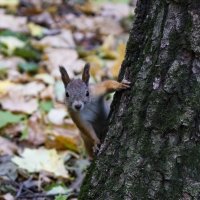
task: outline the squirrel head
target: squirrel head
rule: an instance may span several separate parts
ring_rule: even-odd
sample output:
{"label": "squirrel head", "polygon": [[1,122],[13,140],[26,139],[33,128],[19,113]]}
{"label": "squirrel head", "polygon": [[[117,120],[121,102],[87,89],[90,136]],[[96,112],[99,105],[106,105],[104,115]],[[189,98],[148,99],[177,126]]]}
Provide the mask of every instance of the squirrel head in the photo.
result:
{"label": "squirrel head", "polygon": [[90,65],[87,63],[84,68],[82,75],[82,79],[70,79],[69,75],[68,74],[64,67],[60,66],[59,68],[60,68],[61,77],[65,88],[65,91],[66,101],[68,108],[72,109],[77,112],[81,111],[84,107],[90,100],[90,94],[88,85],[90,76],[89,72],[90,68]]}

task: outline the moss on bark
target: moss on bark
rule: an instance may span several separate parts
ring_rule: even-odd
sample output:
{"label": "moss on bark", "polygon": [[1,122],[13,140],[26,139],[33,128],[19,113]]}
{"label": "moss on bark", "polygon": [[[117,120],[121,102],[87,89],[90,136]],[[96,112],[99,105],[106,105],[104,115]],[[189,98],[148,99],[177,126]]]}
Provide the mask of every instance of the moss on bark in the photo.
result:
{"label": "moss on bark", "polygon": [[124,77],[132,82],[132,86],[131,90],[116,94],[112,106],[110,117],[110,123],[108,133],[97,158],[90,168],[79,197],[80,200],[107,200],[158,199],[198,199],[200,196],[200,178],[199,174],[200,168],[200,69],[200,2],[195,0],[176,1],[158,0],[142,0],[137,2],[136,17],[127,46],[127,50],[119,78],[120,80]]}

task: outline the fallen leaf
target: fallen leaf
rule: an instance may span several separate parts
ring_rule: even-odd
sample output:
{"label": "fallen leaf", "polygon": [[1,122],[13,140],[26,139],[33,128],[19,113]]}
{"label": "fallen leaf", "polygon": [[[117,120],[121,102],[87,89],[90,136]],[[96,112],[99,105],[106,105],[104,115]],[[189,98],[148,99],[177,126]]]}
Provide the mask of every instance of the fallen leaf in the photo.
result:
{"label": "fallen leaf", "polygon": [[[9,80],[10,80],[17,83],[21,83],[28,82],[32,80],[30,76],[26,73],[21,73],[15,69],[10,69],[10,71],[9,69],[7,73],[8,79]],[[14,68],[14,65],[13,66]]]}
{"label": "fallen leaf", "polygon": [[43,12],[40,14],[31,16],[30,19],[32,21],[37,24],[41,24],[47,26],[47,27],[51,27],[52,25],[53,23],[54,25],[54,21],[52,17],[49,12],[43,11],[45,12]]}
{"label": "fallen leaf", "polygon": [[118,55],[116,51],[115,45],[115,41],[113,35],[111,35],[107,36],[104,40],[104,41],[102,45],[98,50],[99,54],[102,57],[100,58],[109,59],[116,59]]}
{"label": "fallen leaf", "polygon": [[11,36],[0,36],[0,43],[4,45],[5,45],[4,52],[6,52],[6,54],[11,55],[12,55],[16,48],[23,48],[25,45],[25,43],[21,40],[15,37]]}
{"label": "fallen leaf", "polygon": [[89,1],[84,1],[84,3],[82,4],[75,4],[75,8],[87,14],[92,14],[97,13],[98,9],[97,5],[95,4],[93,3],[95,2]]}
{"label": "fallen leaf", "polygon": [[5,138],[1,137],[0,138],[0,153],[1,157],[3,155],[12,155],[18,151],[18,149],[17,145]]}
{"label": "fallen leaf", "polygon": [[20,168],[25,169],[30,173],[44,171],[50,172],[57,176],[65,178],[69,178],[69,176],[68,172],[65,168],[64,163],[64,157],[63,155],[59,155],[56,150],[52,149],[51,150],[43,149],[30,149],[26,148],[21,155],[21,157],[17,156],[12,157],[12,161],[20,167]]}
{"label": "fallen leaf", "polygon": [[108,34],[114,35],[118,35],[122,33],[123,31],[123,30],[119,22],[117,21],[115,21],[111,18],[104,17],[100,16],[98,16],[94,18],[94,21],[96,30],[99,30],[100,33],[104,35],[110,35]]}
{"label": "fallen leaf", "polygon": [[75,125],[73,124],[69,125],[68,125],[61,127],[54,127],[54,128],[47,131],[47,137],[45,142],[45,146],[49,148],[55,148],[59,150],[64,150],[69,149],[79,153],[82,142],[82,140],[79,131]]}
{"label": "fallen leaf", "polygon": [[58,108],[56,109],[55,107],[53,110],[52,108],[48,114],[48,118],[51,123],[57,125],[62,125],[64,122],[64,118],[68,115],[66,109]]}
{"label": "fallen leaf", "polygon": [[60,48],[75,48],[75,44],[72,33],[70,30],[62,30],[62,32],[61,33],[54,36],[47,36],[42,39],[39,43],[44,46]]}
{"label": "fallen leaf", "polygon": [[3,196],[4,200],[15,200],[15,198],[12,194],[8,193],[4,195]]}
{"label": "fallen leaf", "polygon": [[100,15],[107,18],[114,18],[114,19],[119,21],[120,20],[125,17],[129,16],[131,13],[131,8],[128,4],[122,3],[107,2],[107,3],[102,4],[101,7],[100,11]]}
{"label": "fallen leaf", "polygon": [[15,112],[21,112],[29,114],[31,114],[37,110],[38,106],[38,102],[36,98],[33,98],[22,96],[19,94],[8,93],[10,94],[8,95],[7,95],[0,99],[0,102],[3,109]]}
{"label": "fallen leaf", "polygon": [[4,80],[6,81],[0,81],[0,96],[1,96],[5,95],[11,86],[13,86],[13,83],[8,80]]}
{"label": "fallen leaf", "polygon": [[28,27],[30,32],[32,36],[37,37],[42,37],[44,33],[45,28],[41,26],[34,23],[28,23]]}
{"label": "fallen leaf", "polygon": [[4,177],[10,178],[9,179],[14,181],[18,177],[17,170],[17,166],[11,161],[10,156],[6,156],[4,157],[7,159],[3,160],[4,161],[0,163],[0,174],[1,178]]}
{"label": "fallen leaf", "polygon": [[[28,28],[27,30],[27,18],[25,17],[19,17],[11,15],[3,14],[5,13],[0,13],[0,29],[3,30],[7,29],[18,32],[27,32]],[[7,0],[5,1],[8,2]]]}
{"label": "fallen leaf", "polygon": [[12,6],[16,7],[19,3],[19,0],[0,0],[0,6],[10,6],[8,7]]}
{"label": "fallen leaf", "polygon": [[23,59],[19,57],[8,57],[10,58],[6,57],[2,57],[4,58],[0,58],[0,68],[2,67],[7,69],[8,70],[12,69],[13,70],[17,70],[17,68],[18,64],[24,62],[24,59]]}
{"label": "fallen leaf", "polygon": [[26,62],[22,62],[24,63],[20,63],[19,62],[18,67],[20,71],[20,72],[24,72],[35,73],[38,71],[39,67],[39,65],[33,62],[28,62],[30,63]]}
{"label": "fallen leaf", "polygon": [[9,124],[17,123],[19,122],[25,118],[25,115],[14,114],[10,112],[6,111],[0,111],[0,120],[1,118],[0,123],[0,128],[4,127]]}
{"label": "fallen leaf", "polygon": [[[55,196],[55,200],[67,200],[68,197],[65,195],[60,194],[60,195]],[[76,199],[72,198],[74,199],[70,199],[73,200],[78,200]]]}
{"label": "fallen leaf", "polygon": [[57,186],[56,186],[52,188],[48,191],[47,190],[47,194],[68,194],[66,193],[71,192],[71,190],[66,188],[66,187],[59,185]]}
{"label": "fallen leaf", "polygon": [[10,138],[17,137],[22,133],[25,128],[25,123],[11,123],[13,124],[8,124],[10,125],[3,128],[4,135],[9,137]]}
{"label": "fallen leaf", "polygon": [[114,63],[112,67],[111,68],[111,72],[113,77],[116,78],[118,77],[119,71],[121,67],[122,62],[125,56],[126,45],[124,43],[120,43],[122,44],[119,44],[118,49],[118,54],[117,58]]}
{"label": "fallen leaf", "polygon": [[65,97],[65,89],[62,81],[60,80],[61,81],[57,81],[55,84],[54,89],[55,93],[55,97],[56,101],[63,103],[64,103]]}
{"label": "fallen leaf", "polygon": [[32,114],[32,116],[28,119],[27,123],[26,134],[24,138],[25,141],[29,142],[29,143],[37,146],[43,144],[44,144],[45,141],[47,136],[46,135],[46,131],[47,127],[45,125],[44,121],[40,112],[39,111]]}
{"label": "fallen leaf", "polygon": [[66,66],[69,76],[73,77],[73,68],[77,67],[72,64],[78,59],[78,55],[76,51],[71,49],[57,48],[58,49],[48,48],[45,50],[45,54],[44,57],[46,58],[46,62],[45,60],[44,63],[47,67],[51,74],[52,75],[57,78],[59,77],[60,78],[59,66],[62,65]]}
{"label": "fallen leaf", "polygon": [[33,77],[37,80],[41,80],[45,83],[51,85],[53,85],[55,83],[55,79],[51,76],[48,74],[43,74],[45,73],[41,74],[38,74]]}
{"label": "fallen leaf", "polygon": [[101,77],[105,74],[104,73],[102,69],[104,62],[103,64],[103,60],[96,55],[91,55],[86,57],[85,56],[85,60],[90,63],[91,66],[90,71],[91,76],[99,81],[101,81]]}
{"label": "fallen leaf", "polygon": [[69,20],[69,23],[78,30],[80,31],[87,32],[91,32],[95,33],[97,32],[104,35],[110,35],[108,34],[114,35],[118,35],[122,33],[123,31],[123,30],[119,22],[115,20],[114,20],[110,17],[97,16],[95,17],[87,17],[83,15],[80,15],[80,16],[73,19],[74,20]]}
{"label": "fallen leaf", "polygon": [[85,61],[81,59],[78,59],[74,61],[71,66],[73,66],[72,69],[73,73],[76,74],[80,74],[82,71],[86,63]]}
{"label": "fallen leaf", "polygon": [[31,81],[33,82],[30,82],[26,84],[13,84],[11,88],[10,88],[8,92],[11,93],[16,93],[18,97],[19,96],[23,96],[27,97],[28,96],[32,96],[37,97],[41,91],[42,92],[45,88],[45,85],[41,82],[35,81]]}
{"label": "fallen leaf", "polygon": [[95,27],[94,18],[90,17],[86,17],[85,15],[81,15],[78,17],[73,17],[73,19],[70,15],[71,18],[68,20],[68,24],[69,22],[73,28],[74,26],[77,30],[85,32],[87,31],[90,32],[88,31],[92,32],[94,31],[95,33]]}
{"label": "fallen leaf", "polygon": [[24,46],[26,47],[20,48],[16,48],[13,54],[15,55],[31,61],[39,61],[41,56],[41,52],[40,52],[32,47],[28,45]]}
{"label": "fallen leaf", "polygon": [[41,110],[44,112],[49,112],[53,107],[53,102],[50,100],[44,100],[46,101],[41,101],[39,107],[40,107],[40,111]]}
{"label": "fallen leaf", "polygon": [[54,95],[55,96],[54,92],[55,93],[52,85],[51,85],[47,87],[40,93],[40,98],[43,99],[55,99]]}

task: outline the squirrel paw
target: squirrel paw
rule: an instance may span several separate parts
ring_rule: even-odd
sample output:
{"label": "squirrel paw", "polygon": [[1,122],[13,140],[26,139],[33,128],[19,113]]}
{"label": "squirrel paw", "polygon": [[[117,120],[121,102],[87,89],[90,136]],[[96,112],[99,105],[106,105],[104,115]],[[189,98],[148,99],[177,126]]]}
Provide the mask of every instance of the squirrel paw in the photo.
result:
{"label": "squirrel paw", "polygon": [[120,82],[119,90],[129,89],[130,87],[131,82],[125,79],[123,79],[122,82]]}
{"label": "squirrel paw", "polygon": [[93,147],[93,151],[95,155],[97,155],[100,149],[100,145],[101,145],[99,142],[97,145],[96,143]]}

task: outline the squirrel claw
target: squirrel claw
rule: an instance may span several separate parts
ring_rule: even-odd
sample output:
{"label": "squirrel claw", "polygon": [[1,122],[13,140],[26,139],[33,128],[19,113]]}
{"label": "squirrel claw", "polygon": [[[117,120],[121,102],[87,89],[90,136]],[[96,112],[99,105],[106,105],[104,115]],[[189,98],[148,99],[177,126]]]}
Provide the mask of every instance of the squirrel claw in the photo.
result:
{"label": "squirrel claw", "polygon": [[131,84],[131,82],[125,79],[123,79],[121,83],[123,83],[129,85]]}
{"label": "squirrel claw", "polygon": [[121,90],[130,88],[130,86],[131,82],[125,79],[124,78],[120,84],[120,88],[119,89]]}
{"label": "squirrel claw", "polygon": [[98,152],[99,152],[100,148],[100,142],[99,144],[95,144],[93,147],[93,151],[96,156]]}

